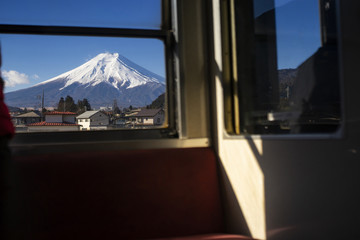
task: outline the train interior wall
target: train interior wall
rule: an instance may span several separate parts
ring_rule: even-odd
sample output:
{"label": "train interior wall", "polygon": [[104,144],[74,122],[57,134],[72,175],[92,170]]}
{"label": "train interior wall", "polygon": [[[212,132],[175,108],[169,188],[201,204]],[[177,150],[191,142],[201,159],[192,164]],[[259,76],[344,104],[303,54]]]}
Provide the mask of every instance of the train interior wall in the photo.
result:
{"label": "train interior wall", "polygon": [[[358,239],[360,234],[358,230],[360,209],[359,204],[360,175],[358,175],[360,146],[360,111],[357,104],[360,100],[359,64],[360,48],[360,29],[355,27],[359,20],[360,3],[356,1],[340,1],[341,53],[341,70],[343,105],[344,111],[343,134],[339,137],[287,137],[267,138],[260,136],[230,136],[225,132],[223,102],[221,37],[219,1],[198,1],[184,0],[178,2],[178,20],[179,61],[180,69],[177,76],[181,81],[179,118],[180,122],[180,139],[168,141],[134,141],[106,147],[110,149],[128,149],[158,148],[161,143],[165,148],[210,147],[214,148],[219,158],[220,179],[223,208],[225,212],[225,228],[228,233],[248,234],[259,239],[334,239]],[[60,146],[25,147],[26,152],[47,150],[62,151]],[[72,151],[84,150],[84,146],[71,146]],[[21,154],[22,149],[15,149]]]}
{"label": "train interior wall", "polygon": [[[229,231],[238,232],[248,229],[255,238],[264,239],[358,239],[360,235],[358,230],[359,218],[359,189],[360,178],[358,172],[359,167],[360,125],[360,111],[358,105],[360,101],[359,65],[360,47],[360,28],[354,27],[359,21],[359,15],[360,3],[353,1],[338,1],[340,12],[340,49],[341,75],[344,116],[342,133],[340,137],[324,136],[320,137],[312,136],[273,137],[268,138],[260,136],[238,137],[229,136],[224,129],[223,95],[221,71],[213,71],[214,87],[212,94],[216,95],[215,108],[215,114],[217,121],[214,125],[215,144],[220,158],[222,173],[225,204],[227,215]],[[218,1],[213,1],[214,37],[215,44],[213,70],[222,65],[219,18]],[[246,226],[240,224],[243,218],[247,222]]]}

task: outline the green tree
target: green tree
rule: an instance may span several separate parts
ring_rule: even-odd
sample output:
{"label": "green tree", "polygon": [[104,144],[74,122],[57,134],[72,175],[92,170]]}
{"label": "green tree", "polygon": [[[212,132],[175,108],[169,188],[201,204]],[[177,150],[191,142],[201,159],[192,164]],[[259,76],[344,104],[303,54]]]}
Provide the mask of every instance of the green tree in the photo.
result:
{"label": "green tree", "polygon": [[153,109],[164,108],[165,104],[165,93],[162,94],[155,99],[150,105],[149,108]]}
{"label": "green tree", "polygon": [[78,112],[76,113],[80,114],[86,111],[85,106],[84,108],[83,101],[82,100],[78,100],[77,106],[78,110]]}
{"label": "green tree", "polygon": [[91,110],[91,106],[89,102],[85,97],[82,101],[82,103],[85,109],[85,111]]}
{"label": "green tree", "polygon": [[91,110],[91,106],[89,102],[85,97],[83,100],[78,100],[77,107],[77,113],[80,114],[89,110]]}
{"label": "green tree", "polygon": [[86,111],[91,110],[91,106],[89,102],[85,97],[83,100],[78,100],[77,107],[77,113],[80,114]]}
{"label": "green tree", "polygon": [[113,108],[113,114],[120,114],[121,112],[120,108],[118,107],[116,99],[114,99]]}
{"label": "green tree", "polygon": [[65,101],[63,97],[61,97],[58,103],[57,107],[57,111],[65,111]]}
{"label": "green tree", "polygon": [[65,99],[65,111],[72,112],[77,112],[77,106],[74,101],[72,97],[68,95]]}
{"label": "green tree", "polygon": [[117,107],[113,110],[113,114],[120,114],[121,112],[120,108],[118,107]]}

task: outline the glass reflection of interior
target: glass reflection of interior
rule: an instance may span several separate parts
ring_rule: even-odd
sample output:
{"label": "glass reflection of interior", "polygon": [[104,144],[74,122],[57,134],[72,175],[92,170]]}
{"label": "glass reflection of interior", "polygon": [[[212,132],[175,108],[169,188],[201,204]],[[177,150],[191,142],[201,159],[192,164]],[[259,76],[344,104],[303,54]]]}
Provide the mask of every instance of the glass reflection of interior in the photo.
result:
{"label": "glass reflection of interior", "polygon": [[[339,127],[341,118],[337,36],[335,0],[257,0],[253,1],[236,1],[235,7],[236,17],[237,55],[247,56],[236,63],[239,76],[240,105],[240,117],[241,129],[242,133],[261,134],[286,133],[328,133],[335,132]],[[239,14],[252,14],[253,23],[247,28],[241,21]],[[245,33],[247,40],[243,38]],[[251,46],[246,48],[241,46]]]}

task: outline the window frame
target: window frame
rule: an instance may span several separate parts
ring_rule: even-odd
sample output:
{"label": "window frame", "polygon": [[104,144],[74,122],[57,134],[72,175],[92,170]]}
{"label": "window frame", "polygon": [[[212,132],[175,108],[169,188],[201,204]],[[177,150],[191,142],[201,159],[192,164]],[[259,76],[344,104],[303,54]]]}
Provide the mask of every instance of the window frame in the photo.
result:
{"label": "window frame", "polygon": [[[248,59],[255,58],[249,50],[253,45],[250,38],[246,38],[236,39],[240,35],[246,36],[247,31],[252,31],[253,21],[251,14],[244,9],[240,8],[242,15],[241,17],[242,23],[240,27],[236,25],[235,21],[237,18],[235,11],[235,0],[225,0],[220,2],[221,24],[221,44],[222,52],[223,70],[222,77],[223,81],[224,119],[224,137],[228,139],[258,138],[265,139],[339,139],[344,137],[346,118],[344,104],[344,87],[342,59],[341,34],[339,8],[340,7],[339,0],[334,0],[336,8],[336,25],[337,29],[336,36],[338,40],[336,45],[338,50],[338,74],[340,102],[339,106],[341,118],[337,130],[332,132],[296,133],[247,133],[242,130],[245,114],[241,113],[251,107],[251,100],[250,96],[246,91],[244,96],[241,96],[240,85],[244,85],[244,82],[249,82],[249,79],[254,79],[253,70],[255,64]],[[254,1],[245,1],[241,4],[248,4],[252,5]],[[247,65],[247,66],[238,69],[239,65]],[[241,52],[239,55],[239,47],[236,45],[241,45]],[[250,65],[246,64],[250,61]]]}
{"label": "window frame", "polygon": [[17,133],[11,143],[14,146],[18,145],[37,144],[50,144],[85,142],[112,141],[137,140],[172,138],[178,138],[178,132],[179,126],[176,125],[175,116],[177,107],[175,102],[176,96],[176,87],[174,82],[175,55],[175,39],[174,35],[176,27],[174,27],[174,20],[173,16],[176,9],[175,1],[171,0],[162,0],[161,3],[162,8],[161,13],[162,20],[160,29],[124,28],[90,27],[66,26],[23,25],[16,24],[0,24],[0,34],[12,34],[41,35],[47,36],[51,35],[66,36],[101,37],[137,38],[160,39],[164,44],[164,53],[166,73],[166,96],[165,100],[167,108],[167,126],[163,128],[141,129],[128,129],[110,130],[88,131],[60,132],[39,132]]}

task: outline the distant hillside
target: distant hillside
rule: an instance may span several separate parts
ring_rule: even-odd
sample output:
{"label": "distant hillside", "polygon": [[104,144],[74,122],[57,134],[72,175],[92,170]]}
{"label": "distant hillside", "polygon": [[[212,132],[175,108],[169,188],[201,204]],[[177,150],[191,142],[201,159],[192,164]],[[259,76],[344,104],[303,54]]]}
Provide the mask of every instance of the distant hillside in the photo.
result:
{"label": "distant hillside", "polygon": [[162,94],[153,101],[149,106],[150,109],[153,109],[164,108],[165,104],[165,93]]}
{"label": "distant hillside", "polygon": [[16,107],[8,106],[9,112],[20,112],[20,108]]}
{"label": "distant hillside", "polygon": [[297,69],[281,69],[279,70],[278,71],[278,75],[280,84],[283,83],[285,83],[293,85],[297,74]]}
{"label": "distant hillside", "polygon": [[286,98],[289,92],[290,96],[291,95],[296,78],[297,74],[297,69],[282,69],[278,70],[279,85],[280,91],[280,98]]}

